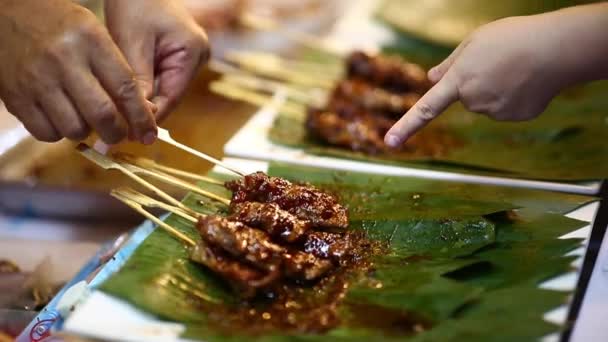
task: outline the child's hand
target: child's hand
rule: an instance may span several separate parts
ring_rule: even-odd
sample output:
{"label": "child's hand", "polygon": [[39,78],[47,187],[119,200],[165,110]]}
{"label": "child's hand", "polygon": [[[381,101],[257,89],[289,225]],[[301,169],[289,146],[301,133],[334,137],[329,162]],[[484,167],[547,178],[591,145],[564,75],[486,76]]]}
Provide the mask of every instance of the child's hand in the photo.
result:
{"label": "child's hand", "polygon": [[542,113],[550,101],[563,88],[573,83],[606,77],[606,66],[605,59],[608,42],[608,36],[605,29],[608,24],[608,4],[603,4],[577,7],[539,15],[502,19],[483,26],[472,34],[443,62],[428,72],[429,79],[435,84],[389,131],[385,137],[386,144],[393,147],[398,146],[440,114],[452,103],[460,100],[467,110],[485,114],[495,119],[516,121],[532,119]]}

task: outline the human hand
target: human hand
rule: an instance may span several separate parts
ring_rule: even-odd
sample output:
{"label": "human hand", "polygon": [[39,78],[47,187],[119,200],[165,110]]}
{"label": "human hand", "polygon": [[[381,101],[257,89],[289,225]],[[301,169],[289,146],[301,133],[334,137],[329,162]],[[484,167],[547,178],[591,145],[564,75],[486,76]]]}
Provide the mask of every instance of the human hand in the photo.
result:
{"label": "human hand", "polygon": [[516,17],[499,20],[481,27],[457,47],[448,58],[428,72],[428,77],[434,85],[386,134],[385,143],[392,147],[397,147],[439,115],[451,104],[460,100],[468,111],[486,114],[496,120],[518,121],[531,119],[542,113],[550,101],[565,85],[568,78],[555,61],[560,55],[559,39],[555,39],[555,23],[551,16]]}
{"label": "human hand", "polygon": [[206,36],[203,30],[188,12],[182,1],[166,0],[106,0],[105,9],[107,26],[116,43],[120,48],[134,71],[137,79],[146,97],[156,104],[158,109],[156,116],[157,121],[164,119],[176,105],[178,101],[184,93],[189,83],[194,77],[200,65],[209,58],[209,49]]}
{"label": "human hand", "polygon": [[207,32],[219,31],[231,28],[238,25],[240,15],[245,8],[245,0],[207,0],[203,1],[199,0],[183,0],[184,4],[188,11],[200,25],[204,27]]}
{"label": "human hand", "polygon": [[0,73],[0,95],[8,110],[18,118],[35,138],[49,142],[57,141],[64,137],[75,140],[81,140],[88,136],[91,129],[95,130],[106,143],[116,143],[124,139],[130,130],[132,135],[143,143],[153,143],[156,136],[156,124],[150,107],[134,78],[132,70],[104,27],[91,12],[69,0],[13,0],[4,2],[0,15],[0,59],[3,63]]}

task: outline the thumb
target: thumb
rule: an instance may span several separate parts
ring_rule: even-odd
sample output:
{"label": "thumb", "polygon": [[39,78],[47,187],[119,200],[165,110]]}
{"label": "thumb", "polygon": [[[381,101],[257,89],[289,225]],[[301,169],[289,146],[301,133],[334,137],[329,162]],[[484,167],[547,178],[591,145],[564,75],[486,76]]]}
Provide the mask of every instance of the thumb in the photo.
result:
{"label": "thumb", "polygon": [[456,49],[452,51],[450,55],[443,61],[438,65],[434,67],[429,70],[427,75],[430,81],[435,84],[440,81],[450,68],[453,64],[455,60],[460,54],[462,50],[468,43],[468,40],[460,44]]}
{"label": "thumb", "polygon": [[398,147],[406,141],[410,137],[425,126],[439,115],[450,105],[458,100],[458,91],[455,83],[449,78],[445,77],[428,91],[398,122],[393,125],[384,138],[386,144],[390,147]]}

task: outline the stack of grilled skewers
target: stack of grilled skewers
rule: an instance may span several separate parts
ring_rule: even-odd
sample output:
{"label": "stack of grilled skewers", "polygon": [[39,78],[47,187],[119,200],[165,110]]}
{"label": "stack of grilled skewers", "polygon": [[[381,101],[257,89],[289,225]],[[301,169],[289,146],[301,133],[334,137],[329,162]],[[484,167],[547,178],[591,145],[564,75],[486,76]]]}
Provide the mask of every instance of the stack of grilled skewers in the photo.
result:
{"label": "stack of grilled skewers", "polygon": [[250,52],[238,52],[226,57],[228,61],[237,67],[216,61],[212,62],[211,67],[225,76],[211,85],[211,89],[224,96],[258,105],[266,105],[271,99],[270,94],[282,90],[286,92],[287,99],[280,111],[296,118],[306,115],[305,124],[310,137],[325,144],[368,154],[392,153],[397,152],[419,157],[438,157],[444,155],[450,148],[460,146],[462,142],[439,125],[433,125],[414,136],[400,149],[389,149],[382,140],[389,128],[421,98],[431,85],[422,67],[398,57],[367,54],[361,51],[356,51],[343,58],[339,65],[316,63],[284,59],[277,56]]}
{"label": "stack of grilled skewers", "polygon": [[[158,200],[130,188],[112,190],[111,194],[156,223],[189,247],[192,260],[203,265],[223,278],[243,297],[250,298],[261,292],[270,292],[277,286],[290,282],[302,285],[316,282],[339,267],[347,265],[357,258],[363,239],[361,235],[350,232],[347,209],[339,203],[334,196],[308,184],[296,184],[281,178],[268,176],[263,171],[247,175],[221,164],[239,175],[238,179],[223,183],[216,180],[160,165],[152,161],[127,155],[116,154],[113,158],[103,155],[81,143],[79,150],[87,158],[105,169],[117,169],[132,178],[162,199]],[[228,206],[228,216],[206,215],[197,212],[171,197],[138,175],[181,187]],[[156,207],[169,211],[190,221],[198,232],[200,239],[193,239],[150,214],[144,207]],[[231,200],[204,190],[183,178],[194,179],[223,186],[232,192]]]}

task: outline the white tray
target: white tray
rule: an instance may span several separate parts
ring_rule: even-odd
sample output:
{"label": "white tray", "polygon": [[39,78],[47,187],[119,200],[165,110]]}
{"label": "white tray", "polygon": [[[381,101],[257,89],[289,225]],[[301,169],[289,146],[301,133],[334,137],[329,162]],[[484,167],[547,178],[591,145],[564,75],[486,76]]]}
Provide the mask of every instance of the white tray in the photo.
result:
{"label": "white tray", "polygon": [[279,93],[273,102],[262,108],[240,129],[224,147],[224,151],[227,156],[234,157],[267,161],[274,161],[323,168],[381,174],[386,175],[415,177],[457,182],[473,183],[537,189],[592,195],[598,194],[601,185],[600,181],[581,183],[568,183],[517,179],[489,176],[483,176],[390,165],[320,156],[308,154],[299,149],[276,145],[269,141],[268,133],[277,114],[276,108],[283,100]]}
{"label": "white tray", "polygon": [[[183,325],[162,321],[148,314],[121,300],[98,291],[94,291],[91,295],[83,301],[66,321],[63,329],[70,333],[102,339],[111,339],[119,337],[123,339],[127,336],[129,341],[185,341],[178,336],[183,330]],[[540,287],[548,290],[561,291],[573,291],[577,285],[578,277],[578,271],[581,266],[591,228],[590,224],[559,238],[584,238],[580,248],[567,254],[579,256],[573,263],[575,271],[567,273],[542,283]],[[121,264],[127,260],[130,254],[125,252],[134,250],[143,240],[148,233],[152,231],[152,227],[149,222],[145,222],[137,231],[130,242],[126,244],[122,251],[117,254],[92,281],[93,288],[120,268]],[[267,171],[269,163],[239,159],[225,158],[226,163],[245,172]],[[599,204],[595,202],[584,206],[566,215],[583,221],[592,222]],[[548,312],[543,317],[545,321],[561,325],[565,322],[568,311],[568,306],[564,305]],[[597,316],[589,315],[583,305],[579,318],[585,317],[585,323],[577,322],[577,326],[588,327],[603,322],[601,315]],[[577,328],[575,332],[600,338],[608,338],[608,332],[589,331]],[[591,281],[589,288],[594,288],[598,293],[608,291],[608,286],[600,281]],[[608,297],[599,297],[590,298],[589,292],[586,301],[591,301],[601,306],[608,304]],[[544,337],[543,341],[557,341],[560,336],[554,335]],[[606,242],[601,254],[608,254],[608,244]],[[584,341],[583,339],[573,338],[572,341]],[[222,169],[216,168],[215,171],[222,172]]]}

